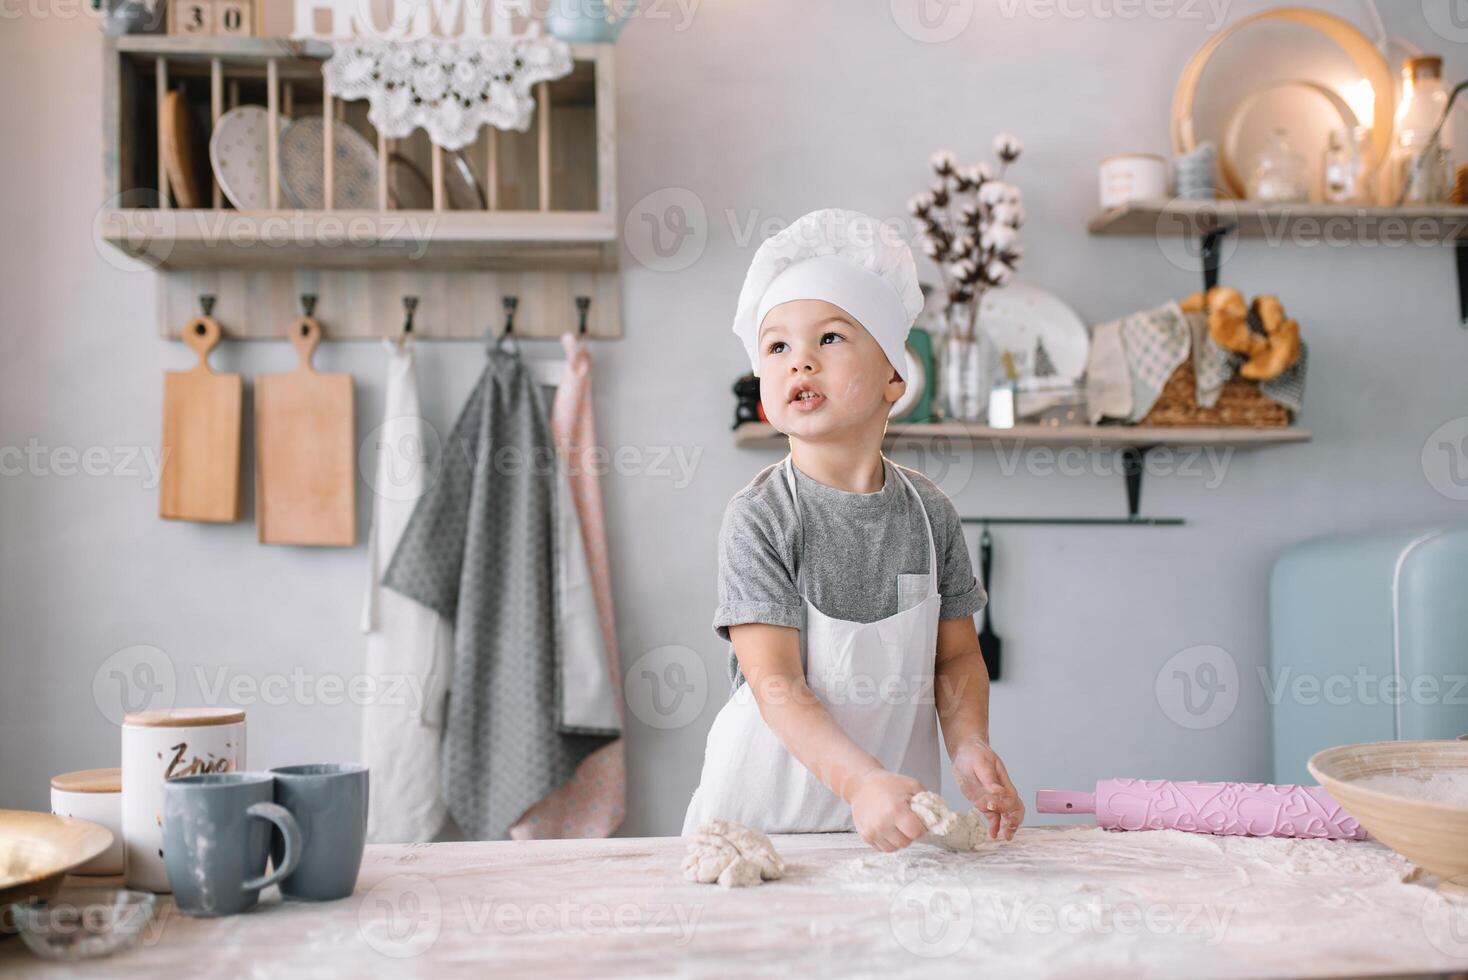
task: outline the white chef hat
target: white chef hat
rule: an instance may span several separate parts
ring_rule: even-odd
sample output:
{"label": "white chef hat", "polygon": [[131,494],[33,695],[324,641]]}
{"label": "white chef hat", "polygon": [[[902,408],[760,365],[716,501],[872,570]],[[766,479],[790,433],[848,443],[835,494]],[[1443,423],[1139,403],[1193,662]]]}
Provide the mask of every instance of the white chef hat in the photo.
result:
{"label": "white chef hat", "polygon": [[742,289],[732,329],[745,345],[755,375],[759,369],[759,328],[768,312],[779,304],[800,299],[820,299],[834,304],[855,318],[876,340],[899,375],[906,373],[905,343],[909,331],[924,304],[912,252],[895,229],[886,228],[864,213],[839,209],[815,210],[766,240],[755,254]]}

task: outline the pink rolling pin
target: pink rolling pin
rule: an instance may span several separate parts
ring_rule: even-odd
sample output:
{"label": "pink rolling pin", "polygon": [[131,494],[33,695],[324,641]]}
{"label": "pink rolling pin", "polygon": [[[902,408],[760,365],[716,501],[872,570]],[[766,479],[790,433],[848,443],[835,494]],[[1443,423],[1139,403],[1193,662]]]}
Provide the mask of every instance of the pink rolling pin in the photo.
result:
{"label": "pink rolling pin", "polygon": [[1099,780],[1094,793],[1043,789],[1036,793],[1036,810],[1041,813],[1095,813],[1097,826],[1110,830],[1145,830],[1172,829],[1206,834],[1314,838],[1367,839],[1366,831],[1321,788],[1292,785],[1125,779]]}

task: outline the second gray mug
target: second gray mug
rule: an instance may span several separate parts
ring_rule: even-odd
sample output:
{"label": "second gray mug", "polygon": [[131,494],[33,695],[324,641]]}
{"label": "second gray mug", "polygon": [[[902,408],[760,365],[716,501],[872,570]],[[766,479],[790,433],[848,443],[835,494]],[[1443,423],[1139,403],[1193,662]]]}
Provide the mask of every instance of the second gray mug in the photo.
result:
{"label": "second gray mug", "polygon": [[[294,816],[304,839],[303,856],[292,872],[280,881],[281,892],[287,898],[312,901],[326,901],[344,898],[354,891],[366,838],[368,795],[368,767],[354,764],[313,764],[273,768],[275,802],[287,808]],[[284,856],[288,843],[282,833],[272,834],[272,855]]]}

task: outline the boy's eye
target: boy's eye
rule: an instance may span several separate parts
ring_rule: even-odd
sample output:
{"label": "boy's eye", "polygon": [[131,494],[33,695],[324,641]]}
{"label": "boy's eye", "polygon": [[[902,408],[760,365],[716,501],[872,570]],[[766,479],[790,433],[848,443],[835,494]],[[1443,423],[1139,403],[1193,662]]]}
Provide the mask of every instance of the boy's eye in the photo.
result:
{"label": "boy's eye", "polygon": [[834,338],[838,340],[845,339],[842,335],[834,331],[828,331],[822,335],[821,342],[824,346],[829,338]]}
{"label": "boy's eye", "polygon": [[782,352],[779,350],[785,346],[783,341],[776,341],[771,343],[767,349],[767,352],[772,354]]}

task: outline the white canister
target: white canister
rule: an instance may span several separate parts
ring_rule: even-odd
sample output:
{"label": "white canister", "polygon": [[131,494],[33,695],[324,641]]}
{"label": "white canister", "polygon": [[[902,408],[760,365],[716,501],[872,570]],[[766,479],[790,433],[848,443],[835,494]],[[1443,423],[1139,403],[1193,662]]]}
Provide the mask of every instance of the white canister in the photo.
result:
{"label": "white canister", "polygon": [[237,771],[245,766],[245,712],[236,709],[201,708],[156,710],[127,714],[122,729],[122,829],[125,846],[125,874],[128,887],[158,892],[170,891],[162,849],[163,786],[166,780],[192,774]]}
{"label": "white canister", "polygon": [[124,868],[124,841],[121,823],[121,768],[104,768],[63,773],[51,779],[51,810],[56,815],[86,820],[103,826],[113,834],[112,844],[97,857],[73,869],[70,873],[85,875],[121,875]]}
{"label": "white canister", "polygon": [[1099,170],[1100,202],[1103,210],[1119,207],[1130,202],[1167,199],[1168,195],[1168,167],[1165,158],[1152,154],[1125,154],[1108,157],[1101,162]]}

